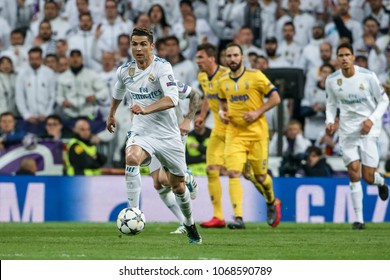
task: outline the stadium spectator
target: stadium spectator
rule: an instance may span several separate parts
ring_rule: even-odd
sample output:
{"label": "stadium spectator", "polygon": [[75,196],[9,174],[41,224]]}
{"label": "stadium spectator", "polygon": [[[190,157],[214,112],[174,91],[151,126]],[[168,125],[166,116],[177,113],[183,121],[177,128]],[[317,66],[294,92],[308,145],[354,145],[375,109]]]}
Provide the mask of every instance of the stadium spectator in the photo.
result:
{"label": "stadium spectator", "polygon": [[303,69],[306,74],[313,68],[316,68],[322,65],[322,62],[320,58],[320,46],[325,42],[324,23],[319,21],[317,21],[313,26],[311,30],[311,37],[308,44],[303,46],[302,53],[297,66],[302,69]]}
{"label": "stadium spectator", "polygon": [[235,35],[238,32],[239,28],[233,26],[233,17],[232,19],[233,11],[239,7],[240,1],[238,0],[222,0],[220,1],[207,1],[209,12],[209,18],[208,22],[216,35],[219,39],[219,44],[218,49],[221,51],[228,43],[232,42],[232,39]]}
{"label": "stadium spectator", "polygon": [[198,45],[196,59],[199,70],[198,79],[205,97],[202,103],[201,110],[194,123],[195,127],[199,129],[204,126],[210,109],[212,113],[214,122],[212,132],[208,144],[208,148],[206,151],[206,163],[209,195],[213,208],[213,217],[209,220],[200,224],[201,227],[212,228],[226,227],[222,205],[222,187],[220,177],[222,168],[225,164],[224,156],[225,142],[225,135],[226,125],[222,123],[218,115],[219,108],[218,101],[219,83],[218,81],[221,76],[228,71],[228,68],[217,64],[217,48],[209,43]]}
{"label": "stadium spectator", "polygon": [[379,30],[381,34],[386,34],[389,32],[390,20],[390,15],[389,10],[386,9],[384,5],[383,0],[369,0],[371,1],[366,1],[365,6],[365,16],[368,17],[372,17],[376,19],[379,24]]}
{"label": "stadium spectator", "polygon": [[44,59],[44,65],[45,65],[51,69],[52,71],[56,73],[58,69],[58,59],[56,55],[54,54],[47,54]]}
{"label": "stadium spectator", "polygon": [[89,12],[87,13],[80,14],[80,18],[79,25],[68,38],[69,50],[78,49],[82,52],[84,60],[83,61],[84,66],[97,71],[101,71],[102,67],[100,62],[101,54],[97,46],[97,40],[91,14]]}
{"label": "stadium spectator", "polygon": [[120,34],[118,37],[118,47],[115,52],[115,66],[118,67],[128,62],[131,62],[132,58],[130,50],[130,36],[127,34]]}
{"label": "stadium spectator", "polygon": [[156,54],[158,57],[166,59],[168,54],[168,51],[165,38],[161,38],[157,40],[156,40],[155,44],[155,48]]}
{"label": "stadium spectator", "polygon": [[306,163],[302,165],[303,176],[310,177],[332,177],[333,173],[334,173],[332,167],[326,162],[326,158],[322,156],[322,151],[319,147],[313,146],[307,148],[306,153],[307,158],[306,159]]}
{"label": "stadium spectator", "polygon": [[300,10],[301,2],[300,0],[288,0],[287,6],[288,6],[286,13],[276,21],[275,32],[277,40],[280,41],[283,39],[283,27],[286,22],[293,22],[295,29],[296,34],[295,35],[295,40],[303,46],[307,45],[310,40],[310,32],[316,21],[313,16]]}
{"label": "stadium spectator", "polygon": [[20,144],[21,144],[26,134],[24,130],[18,129],[16,127],[16,120],[14,114],[10,112],[4,112],[0,114],[0,150],[7,148],[13,145]]}
{"label": "stadium spectator", "polygon": [[77,27],[79,24],[80,15],[86,13],[90,13],[94,23],[99,24],[102,20],[104,16],[105,10],[104,11],[105,5],[106,0],[67,0],[66,7],[63,16],[72,26],[72,28]]}
{"label": "stadium spectator", "polygon": [[325,130],[325,118],[326,102],[325,83],[326,79],[329,75],[335,71],[335,69],[332,65],[328,64],[323,64],[320,68],[320,75],[321,79],[315,84],[306,87],[304,93],[304,97],[301,102],[301,110],[300,112],[301,116],[305,118],[305,125],[304,136],[308,139],[314,144],[318,137],[319,133]]}
{"label": "stadium spectator", "polygon": [[101,171],[100,169],[105,163],[107,159],[105,155],[98,153],[96,145],[91,142],[92,135],[90,126],[88,121],[84,119],[80,119],[75,123],[74,132],[76,136],[70,140],[67,146],[68,148],[67,171],[67,175],[71,176],[78,175],[88,175],[86,176],[100,175]]}
{"label": "stadium spectator", "polygon": [[32,175],[32,176],[36,175],[37,170],[37,166],[36,162],[33,158],[29,157],[24,157],[26,158],[23,158],[20,164],[19,168],[15,173],[15,175]]}
{"label": "stadium spectator", "polygon": [[53,114],[52,114],[48,116],[47,117],[45,121],[45,128],[44,132],[39,135],[38,134],[38,138],[43,139],[49,139],[59,141],[70,141],[68,140],[74,137],[73,133],[70,129],[63,125],[62,119],[59,115]]}
{"label": "stadium spectator", "polygon": [[247,67],[251,67],[249,59],[249,53],[254,53],[258,55],[265,55],[265,52],[260,48],[255,45],[254,44],[254,38],[252,29],[248,26],[245,26],[240,28],[234,39],[234,42],[238,44],[242,47],[244,54],[244,65]]}
{"label": "stadium spectator", "polygon": [[57,57],[67,57],[69,54],[69,48],[68,41],[65,39],[60,39],[56,41],[56,53]]}
{"label": "stadium spectator", "polygon": [[49,21],[48,20],[44,20],[40,23],[39,27],[39,31],[38,35],[34,38],[33,45],[35,47],[40,47],[42,50],[42,54],[44,58],[47,54],[56,54],[56,41],[53,39],[51,26]]}
{"label": "stadium spectator", "polygon": [[51,27],[52,38],[53,40],[62,39],[66,38],[67,34],[71,28],[71,27],[68,21],[61,18],[59,11],[58,3],[54,1],[50,0],[45,2],[44,7],[44,13],[42,21],[39,20],[31,23],[30,28],[32,32],[32,36],[35,37],[39,35],[42,22],[47,21]]}
{"label": "stadium spectator", "polygon": [[19,72],[21,69],[21,67],[25,65],[28,61],[28,50],[25,45],[24,47],[25,39],[25,31],[21,29],[15,29],[11,32],[10,37],[10,45],[8,48],[1,52],[1,56],[7,56],[12,59],[12,60],[14,67],[15,72]]}
{"label": "stadium spectator", "polygon": [[109,51],[114,52],[118,46],[118,41],[117,39],[119,35],[124,33],[128,34],[132,31],[134,23],[130,21],[123,19],[118,13],[117,6],[117,2],[114,0],[107,0],[105,4],[105,16],[98,28],[99,30],[98,44],[98,48],[102,51]]}
{"label": "stadium spectator", "polygon": [[101,60],[102,70],[99,74],[102,81],[106,84],[108,91],[108,95],[106,99],[101,101],[100,103],[98,100],[99,109],[100,113],[101,113],[104,120],[107,119],[109,110],[110,108],[110,98],[114,89],[117,78],[116,74],[115,59],[115,54],[112,52],[103,52],[102,58]]}
{"label": "stadium spectator", "polygon": [[[180,42],[180,48],[184,56],[188,59],[193,60],[195,57],[197,44],[208,42],[217,46],[219,41],[217,36],[214,33],[209,24],[205,19],[199,18],[199,19],[194,15],[191,1],[187,0],[181,0],[180,3],[180,7],[181,19],[173,25],[171,30],[172,34],[178,38]],[[177,77],[178,81],[180,79]]]}
{"label": "stadium spectator", "polygon": [[[179,80],[183,83],[194,87],[196,79],[196,69],[194,63],[190,60],[185,58],[182,53],[180,49],[179,42],[178,38],[174,36],[170,36],[165,39],[168,51],[167,58],[166,58],[172,65],[173,70],[175,79]],[[181,100],[179,102],[184,116],[188,113],[189,100]]]}
{"label": "stadium spectator", "polygon": [[315,146],[319,147],[323,150],[323,154],[327,156],[340,156],[342,155],[340,147],[339,138],[339,115],[335,118],[334,127],[335,131],[334,131],[333,135],[327,135],[325,130],[320,133],[316,141]]}
{"label": "stadium spectator", "polygon": [[[302,124],[297,120],[289,120],[286,131],[285,135],[282,136],[282,145],[281,149],[282,155],[282,161],[279,168],[279,176],[294,176],[301,166],[301,162],[305,155],[306,149],[312,145],[310,141],[303,136]],[[274,156],[278,155],[278,131],[272,137],[270,142],[269,149],[269,153]]]}
{"label": "stadium spectator", "polygon": [[269,37],[265,39],[265,47],[266,55],[268,60],[269,68],[278,68],[291,67],[290,63],[278,52],[278,43],[276,37]]}
{"label": "stadium spectator", "polygon": [[332,6],[332,16],[333,20],[325,25],[325,32],[326,40],[330,42],[335,50],[339,44],[343,42],[350,42],[357,50],[361,45],[362,47],[363,29],[361,23],[353,19],[349,13],[350,6],[348,0],[338,0],[336,4]]}
{"label": "stadium spectator", "polygon": [[147,28],[151,28],[151,21],[149,17],[146,13],[142,13],[136,17],[134,23],[134,27],[140,27]]}
{"label": "stadium spectator", "polygon": [[[168,180],[184,218],[184,224],[190,244],[202,244],[202,239],[197,230],[192,214],[192,205],[189,191],[185,184],[184,179],[186,171],[185,155],[175,114],[173,110],[168,110],[178,104],[178,90],[173,77],[173,71],[171,65],[164,60],[156,59],[153,53],[153,33],[149,30],[141,28],[135,28],[131,36],[133,56],[136,60],[118,69],[118,81],[113,95],[111,108],[106,124],[107,129],[112,133],[116,125],[115,113],[127,90],[131,92],[132,102],[131,110],[134,115],[132,127],[132,133],[126,143],[126,183],[129,207],[139,207],[141,187],[140,165],[150,161],[152,153],[164,164]],[[162,93],[154,95],[150,98],[138,98],[138,96],[149,95],[153,92]],[[160,83],[155,83],[156,79]]]}
{"label": "stadium spectator", "polygon": [[275,19],[273,14],[268,14],[266,10],[262,8],[261,4],[256,0],[245,0],[233,10],[231,20],[233,27],[235,31],[244,26],[251,28],[253,39],[253,45],[259,48],[263,47],[265,38],[276,35],[274,34],[275,27]]}
{"label": "stadium spectator", "polygon": [[283,40],[278,44],[278,48],[277,52],[288,62],[291,67],[296,67],[300,58],[302,50],[302,46],[298,43],[295,40],[295,27],[293,23],[294,22],[286,22],[283,27]]}
{"label": "stadium spectator", "polygon": [[5,50],[9,47],[10,43],[9,35],[11,30],[11,28],[6,20],[1,16],[0,17],[0,27],[1,25],[0,32],[0,52]]}
{"label": "stadium spectator", "polygon": [[80,50],[72,50],[70,53],[70,68],[59,76],[57,86],[56,100],[58,105],[63,112],[64,123],[70,127],[72,127],[77,118],[84,117],[93,122],[92,127],[94,133],[98,132],[103,123],[103,119],[98,115],[99,109],[98,102],[105,102],[109,96],[109,92],[107,87],[96,72],[83,66],[83,55]]}
{"label": "stadium spectator", "polygon": [[[226,54],[228,65],[231,71],[229,75],[223,75],[219,81],[220,85],[218,97],[220,110],[219,115],[223,123],[227,124],[226,130],[225,151],[225,160],[229,178],[229,189],[234,215],[234,221],[228,224],[229,229],[244,229],[245,225],[243,220],[242,205],[242,188],[240,178],[245,164],[249,162],[254,175],[255,181],[252,181],[257,189],[264,197],[267,204],[267,222],[270,226],[275,227],[279,224],[281,217],[281,202],[274,195],[272,178],[268,174],[268,154],[267,150],[268,144],[268,129],[264,112],[280,104],[280,97],[275,87],[262,72],[255,70],[247,70],[242,63],[243,61],[243,52],[239,45],[233,43],[227,46]],[[244,96],[252,102],[241,102],[237,100]],[[264,96],[268,95],[268,100],[264,103]],[[258,81],[254,82],[248,84],[248,81]]]}
{"label": "stadium spectator", "polygon": [[378,139],[383,125],[381,119],[386,111],[389,104],[389,99],[382,88],[376,75],[372,72],[354,65],[354,54],[352,45],[348,43],[343,43],[337,49],[337,59],[341,69],[327,79],[326,84],[327,101],[326,108],[326,130],[328,135],[332,135],[334,131],[334,122],[338,108],[340,111],[340,143],[343,153],[342,157],[348,170],[352,202],[356,217],[356,221],[352,224],[352,229],[359,230],[365,229],[363,213],[363,194],[361,182],[361,175],[368,184],[377,185],[380,199],[384,201],[388,199],[388,187],[383,176],[377,170],[379,163],[379,158]]}
{"label": "stadium spectator", "polygon": [[0,59],[0,101],[1,99],[0,106],[0,114],[7,111],[15,113],[15,117],[19,115],[16,105],[15,92],[16,75],[13,68],[13,64],[11,59],[7,56],[1,56]]}
{"label": "stadium spectator", "polygon": [[155,40],[169,36],[171,28],[167,21],[165,14],[164,8],[160,5],[159,4],[155,4],[150,7],[148,13],[151,23],[151,28],[153,32]]}
{"label": "stadium spectator", "polygon": [[69,59],[67,57],[61,56],[58,59],[58,74],[62,74],[63,73],[69,69]]}
{"label": "stadium spectator", "polygon": [[36,134],[43,130],[44,122],[47,116],[53,112],[55,104],[55,81],[56,83],[55,73],[48,67],[43,64],[42,49],[38,47],[35,47],[29,50],[29,65],[23,68],[23,69],[17,76],[15,94],[17,107],[25,123],[25,130]]}

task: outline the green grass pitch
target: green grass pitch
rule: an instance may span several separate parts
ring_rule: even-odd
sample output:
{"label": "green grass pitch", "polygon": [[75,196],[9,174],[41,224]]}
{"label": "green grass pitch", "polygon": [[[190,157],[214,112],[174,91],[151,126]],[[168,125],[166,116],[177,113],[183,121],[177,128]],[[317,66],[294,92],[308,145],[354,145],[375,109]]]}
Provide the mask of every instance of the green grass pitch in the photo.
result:
{"label": "green grass pitch", "polygon": [[227,229],[199,229],[203,239],[203,245],[189,245],[185,235],[172,235],[168,233],[175,229],[178,224],[172,223],[147,223],[145,229],[141,234],[134,236],[126,236],[119,233],[114,222],[110,223],[49,223],[0,223],[0,259],[5,260],[136,260],[259,260],[390,260],[390,223],[368,223],[366,231],[353,231],[350,224],[308,224],[282,223],[276,228],[272,228],[264,223],[247,223],[247,230],[234,231]]}

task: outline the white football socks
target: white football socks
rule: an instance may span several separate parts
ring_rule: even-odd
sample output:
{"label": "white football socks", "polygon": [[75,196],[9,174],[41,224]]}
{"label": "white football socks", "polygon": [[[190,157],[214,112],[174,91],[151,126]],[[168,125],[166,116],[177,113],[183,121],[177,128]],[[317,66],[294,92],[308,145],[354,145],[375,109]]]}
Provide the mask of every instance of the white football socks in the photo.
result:
{"label": "white football socks", "polygon": [[357,221],[357,222],[364,223],[363,216],[363,197],[362,186],[360,181],[356,182],[350,182],[350,186],[352,202],[354,209]]}
{"label": "white football socks", "polygon": [[381,186],[383,186],[385,184],[385,180],[383,176],[380,173],[376,172],[374,174],[374,185]]}
{"label": "white football socks", "polygon": [[192,216],[192,207],[189,190],[185,187],[185,192],[182,194],[175,194],[176,200],[181,210],[181,211],[185,218],[184,223],[185,225],[189,226],[193,224],[194,224],[194,220]]}
{"label": "white football socks", "polygon": [[141,191],[141,179],[140,170],[139,166],[130,166],[126,165],[125,174],[126,185],[127,189],[128,203],[130,208],[134,207],[139,208],[140,195]]}
{"label": "white football socks", "polygon": [[162,188],[158,190],[159,195],[161,199],[163,202],[173,214],[177,217],[178,221],[182,224],[184,223],[185,218],[183,214],[176,201],[175,196],[170,187],[162,186]]}

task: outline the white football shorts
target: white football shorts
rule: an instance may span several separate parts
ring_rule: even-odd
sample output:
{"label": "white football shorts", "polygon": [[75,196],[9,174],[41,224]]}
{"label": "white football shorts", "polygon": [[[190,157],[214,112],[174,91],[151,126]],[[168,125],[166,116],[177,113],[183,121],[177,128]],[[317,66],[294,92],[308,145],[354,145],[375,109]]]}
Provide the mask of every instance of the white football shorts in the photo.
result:
{"label": "white football shorts", "polygon": [[353,136],[349,137],[344,136],[340,136],[340,144],[343,160],[346,167],[353,161],[360,160],[361,164],[369,167],[376,168],[379,166],[379,158],[380,152],[379,137],[359,137]]}
{"label": "white football shorts", "polygon": [[[152,173],[155,171],[160,169],[161,168],[161,164],[159,160],[157,159],[155,155],[152,155],[151,158],[149,166],[149,170],[151,174]],[[188,135],[181,135],[181,139],[185,150],[185,146],[186,140],[188,137]]]}
{"label": "white football shorts", "polygon": [[[166,170],[172,174],[178,176],[184,176],[187,169],[185,157],[185,151],[181,139],[178,137],[167,139],[158,139],[145,135],[141,136],[137,134],[131,133],[126,143],[126,149],[130,146],[135,145],[139,146],[149,154],[150,158],[141,164],[143,166],[151,165],[150,164],[154,156]],[[157,169],[152,170],[151,168],[150,173]],[[154,163],[153,168],[156,168]]]}

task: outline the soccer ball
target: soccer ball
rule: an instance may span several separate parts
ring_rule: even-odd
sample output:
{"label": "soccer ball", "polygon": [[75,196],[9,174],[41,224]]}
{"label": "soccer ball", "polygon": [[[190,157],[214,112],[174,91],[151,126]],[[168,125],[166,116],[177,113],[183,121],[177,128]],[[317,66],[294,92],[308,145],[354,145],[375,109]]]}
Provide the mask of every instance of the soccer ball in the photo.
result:
{"label": "soccer ball", "polygon": [[117,222],[117,226],[120,232],[127,235],[135,235],[141,233],[145,226],[145,216],[143,212],[139,209],[137,208],[123,208],[118,215]]}

